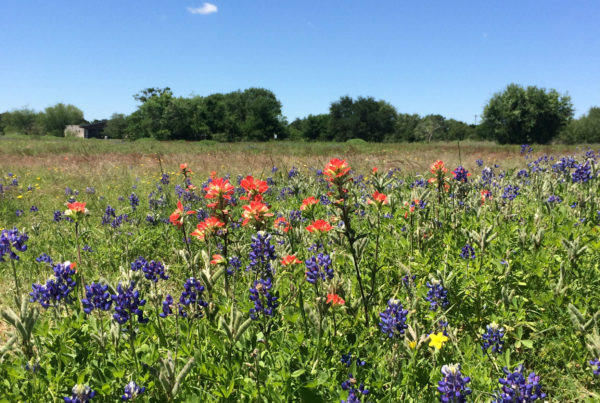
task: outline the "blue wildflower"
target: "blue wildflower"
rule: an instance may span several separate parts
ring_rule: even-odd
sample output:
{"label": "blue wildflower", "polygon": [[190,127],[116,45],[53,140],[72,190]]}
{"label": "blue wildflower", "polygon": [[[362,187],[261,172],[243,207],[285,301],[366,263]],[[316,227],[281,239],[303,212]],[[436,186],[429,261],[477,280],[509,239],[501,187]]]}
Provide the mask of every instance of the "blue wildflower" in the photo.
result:
{"label": "blue wildflower", "polygon": [[254,303],[254,307],[250,309],[249,313],[252,320],[257,320],[260,315],[273,316],[275,307],[276,309],[279,304],[277,301],[278,297],[271,293],[272,283],[271,278],[261,279],[254,281],[254,284],[250,291],[249,299]]}
{"label": "blue wildflower", "polygon": [[536,400],[545,398],[546,394],[542,392],[539,382],[539,377],[532,371],[527,378],[523,374],[523,365],[518,365],[512,373],[505,367],[502,369],[506,376],[505,378],[500,378],[499,382],[502,386],[494,403],[502,403],[517,402],[521,403],[526,402],[531,402]]}
{"label": "blue wildflower", "polygon": [[461,258],[466,260],[467,259],[475,259],[476,256],[474,250],[472,246],[468,244],[464,244],[466,245],[462,248],[460,255]]}
{"label": "blue wildflower", "polygon": [[44,253],[42,253],[39,257],[35,259],[37,262],[42,263],[47,263],[52,264],[53,262],[52,258],[48,255]]}
{"label": "blue wildflower", "polygon": [[86,314],[90,314],[94,309],[98,309],[103,311],[107,311],[111,308],[112,300],[109,292],[108,291],[108,285],[104,285],[100,283],[95,283],[93,282],[85,287],[86,291],[86,298],[82,300],[83,307]]}
{"label": "blue wildflower", "polygon": [[592,176],[591,173],[591,168],[588,162],[584,163],[586,164],[581,164],[577,165],[575,170],[572,174],[572,179],[573,183],[584,183],[590,180]]}
{"label": "blue wildflower", "polygon": [[466,398],[472,391],[465,385],[471,381],[470,377],[463,377],[460,368],[460,364],[453,364],[449,365],[444,365],[441,370],[443,376],[444,376],[442,380],[438,382],[438,390],[441,394],[440,399],[441,402],[452,402],[461,403],[466,402]]}
{"label": "blue wildflower", "polygon": [[29,210],[31,212],[38,212],[39,210],[37,206],[33,205],[32,205]]}
{"label": "blue wildflower", "polygon": [[[181,294],[179,301],[179,312],[180,316],[192,319],[193,318],[199,318],[203,317],[204,310],[209,304],[201,298],[205,288],[199,281],[194,278],[188,278],[184,285],[184,290]],[[190,311],[188,315],[188,311]],[[164,312],[164,305],[163,310]]]}
{"label": "blue wildflower", "polygon": [[139,199],[135,193],[131,193],[130,197],[129,195],[128,197],[130,204],[134,212],[136,209],[138,205],[139,207]]}
{"label": "blue wildflower", "polygon": [[67,403],[86,403],[90,401],[97,393],[87,385],[80,384],[76,384],[72,389],[72,393],[71,397],[64,397],[64,401]]}
{"label": "blue wildflower", "polygon": [[600,359],[596,359],[594,360],[590,360],[589,363],[592,367],[596,367],[594,368],[592,368],[593,372],[593,374],[597,376],[600,375]]}
{"label": "blue wildflower", "polygon": [[320,253],[316,256],[313,256],[309,259],[305,261],[305,263],[307,270],[305,273],[306,275],[306,281],[314,285],[320,278],[323,282],[327,279],[332,279],[334,276],[333,268],[331,266],[332,264],[330,256],[322,253]]}
{"label": "blue wildflower", "polygon": [[169,294],[168,293],[165,299],[162,303],[162,312],[158,315],[163,318],[164,318],[168,316],[169,315],[173,314],[173,312],[171,308],[174,302],[173,297]]}
{"label": "blue wildflower", "polygon": [[32,285],[32,292],[29,293],[30,297],[30,302],[38,302],[46,310],[50,305],[55,306],[60,302],[71,303],[73,299],[70,294],[75,289],[76,283],[72,276],[76,273],[73,265],[69,262],[56,264],[53,268],[55,278],[47,280],[46,284],[42,285],[36,283]]}
{"label": "blue wildflower", "polygon": [[380,313],[380,321],[379,325],[382,332],[390,338],[395,337],[399,337],[405,333],[405,329],[408,328],[406,322],[408,310],[403,309],[402,305],[398,300],[390,299],[387,307],[385,311]]}
{"label": "blue wildflower", "polygon": [[361,382],[358,388],[355,387],[357,381],[350,372],[348,379],[341,384],[342,389],[349,391],[348,395],[347,400],[341,400],[341,403],[361,403],[360,397],[369,394],[369,390],[365,388],[365,384]]}
{"label": "blue wildflower", "polygon": [[126,323],[131,319],[133,315],[136,315],[139,323],[148,323],[148,318],[143,318],[143,312],[140,308],[146,304],[146,299],[140,299],[139,291],[134,289],[136,284],[132,280],[128,288],[124,288],[120,282],[117,288],[117,294],[111,296],[114,303],[114,308],[115,312],[112,317],[121,325]]}
{"label": "blue wildflower", "polygon": [[141,387],[137,385],[133,380],[126,385],[124,389],[124,394],[120,397],[124,401],[128,401],[136,398],[144,393],[146,389],[145,387]]}
{"label": "blue wildflower", "polygon": [[447,294],[447,290],[443,286],[442,282],[434,279],[430,281],[432,282],[427,282],[426,285],[429,289],[426,298],[424,299],[430,302],[430,310],[436,311],[438,307],[445,308],[448,304]]}
{"label": "blue wildflower", "polygon": [[504,329],[494,322],[486,326],[486,332],[482,335],[483,343],[482,348],[485,352],[491,347],[492,352],[502,353],[503,343],[505,342],[501,339],[504,337],[505,331]]}
{"label": "blue wildflower", "polygon": [[0,233],[0,262],[5,262],[4,256],[8,256],[11,260],[19,260],[19,257],[16,252],[24,252],[28,249],[26,243],[29,239],[27,233],[20,233],[17,228],[14,228],[10,230],[2,230]]}
{"label": "blue wildflower", "polygon": [[261,231],[254,236],[252,236],[251,250],[249,254],[250,262],[246,269],[251,270],[262,275],[270,277],[273,273],[271,262],[276,259],[275,248],[270,242],[272,236],[265,232]]}
{"label": "blue wildflower", "polygon": [[468,181],[468,176],[470,176],[470,174],[466,169],[461,166],[459,166],[452,172],[456,181],[463,183],[467,183]]}

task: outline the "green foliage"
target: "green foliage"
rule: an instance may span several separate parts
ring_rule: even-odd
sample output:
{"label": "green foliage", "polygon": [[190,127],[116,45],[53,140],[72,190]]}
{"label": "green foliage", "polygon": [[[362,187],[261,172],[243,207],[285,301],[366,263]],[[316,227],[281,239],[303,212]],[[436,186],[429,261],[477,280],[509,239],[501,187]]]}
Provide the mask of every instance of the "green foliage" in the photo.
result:
{"label": "green foliage", "polygon": [[594,143],[600,143],[600,107],[591,107],[587,114],[582,116],[578,119],[571,121],[568,125],[561,133],[558,140],[561,142],[569,144]]}
{"label": "green foliage", "polygon": [[45,134],[60,137],[64,136],[64,131],[66,126],[80,124],[85,122],[83,112],[74,105],[59,103],[57,104],[46,108],[43,114],[41,114],[41,121]]}
{"label": "green foliage", "polygon": [[111,117],[106,123],[106,125],[103,131],[104,135],[111,139],[121,139],[125,138],[126,134],[127,122],[125,114],[114,113]]}
{"label": "green foliage", "polygon": [[334,141],[344,141],[354,138],[358,138],[367,141],[380,142],[393,135],[395,129],[397,112],[393,106],[382,100],[378,101],[371,97],[364,98],[359,96],[356,101],[348,96],[343,96],[339,100],[332,103],[330,107],[329,134]]}
{"label": "green foliage", "polygon": [[488,139],[496,141],[501,144],[547,144],[569,123],[573,115],[573,107],[569,96],[559,94],[555,89],[547,90],[531,86],[525,88],[516,84],[509,84],[503,92],[496,93],[485,106],[482,118],[482,125]]}
{"label": "green foliage", "polygon": [[33,109],[23,108],[6,112],[2,114],[2,129],[5,134],[26,134],[24,135],[40,134],[41,128],[41,121],[40,114],[36,113]]}

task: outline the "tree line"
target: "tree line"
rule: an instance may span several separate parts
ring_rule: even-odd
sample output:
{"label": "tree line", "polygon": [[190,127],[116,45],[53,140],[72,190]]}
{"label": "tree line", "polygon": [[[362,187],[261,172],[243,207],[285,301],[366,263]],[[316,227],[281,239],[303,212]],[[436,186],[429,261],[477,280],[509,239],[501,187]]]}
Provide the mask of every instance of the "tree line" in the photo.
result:
{"label": "tree line", "polygon": [[[136,111],[128,116],[116,113],[107,120],[103,135],[111,138],[173,140],[211,140],[223,142],[244,141],[267,141],[273,139],[287,139],[305,141],[335,141],[340,142],[356,139],[372,142],[422,142],[466,140],[489,140],[504,144],[544,144],[552,142],[577,143],[600,143],[600,108],[594,107],[578,119],[573,119],[574,111],[570,96],[533,86],[525,87],[511,83],[503,90],[493,95],[484,108],[480,124],[469,124],[437,114],[423,116],[398,112],[394,106],[383,100],[377,100],[372,97],[357,97],[344,96],[330,104],[329,113],[305,116],[288,123],[281,110],[281,103],[270,89],[256,88],[205,96],[175,97],[170,88],[147,88],[133,96],[139,104]],[[38,112],[26,108],[0,113],[0,131],[7,133],[62,136],[66,125],[86,123],[81,110],[74,106],[60,103]]]}

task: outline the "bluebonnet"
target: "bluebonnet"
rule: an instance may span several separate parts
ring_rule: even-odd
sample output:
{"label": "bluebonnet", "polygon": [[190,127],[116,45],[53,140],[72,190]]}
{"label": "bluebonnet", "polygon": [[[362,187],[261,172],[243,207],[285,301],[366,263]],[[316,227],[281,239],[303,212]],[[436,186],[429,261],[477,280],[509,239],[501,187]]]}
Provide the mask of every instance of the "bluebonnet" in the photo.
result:
{"label": "bluebonnet", "polygon": [[149,262],[144,258],[141,255],[135,262],[131,263],[131,270],[134,271],[141,269],[144,273],[145,278],[156,283],[159,279],[166,280],[170,277],[166,275],[164,266],[162,262],[153,260]]}
{"label": "bluebonnet", "polygon": [[459,166],[452,172],[454,175],[454,179],[459,182],[463,183],[467,183],[468,181],[469,172],[463,167]]}
{"label": "bluebonnet", "polygon": [[584,163],[586,164],[581,164],[577,165],[575,170],[572,174],[572,179],[573,183],[584,183],[590,180],[592,176],[591,175],[591,168],[588,162]]}
{"label": "bluebonnet", "polygon": [[317,256],[313,256],[309,259],[305,261],[305,263],[307,270],[305,273],[306,275],[306,281],[314,285],[320,278],[323,282],[327,279],[332,279],[334,276],[333,268],[331,266],[332,262],[330,256],[322,253],[319,253]]}
{"label": "bluebonnet", "polygon": [[547,202],[550,203],[558,203],[562,202],[562,198],[561,200],[560,196],[554,195],[552,195],[548,197]]}
{"label": "bluebonnet", "polygon": [[443,286],[442,282],[434,279],[430,281],[432,282],[427,282],[426,285],[429,289],[425,300],[430,302],[430,310],[436,311],[438,307],[445,308],[448,304],[447,294],[447,290]]}
{"label": "bluebonnet", "polygon": [[522,170],[518,171],[517,176],[519,178],[525,177],[529,177],[529,172],[525,169],[520,169]]}
{"label": "bluebonnet", "polygon": [[85,246],[81,249],[84,251],[88,251],[86,252],[92,253],[93,251],[93,249],[88,245],[83,245]]}
{"label": "bluebonnet", "polygon": [[[188,318],[201,318],[203,315],[203,310],[208,306],[207,302],[203,300],[202,295],[205,288],[201,285],[199,281],[194,278],[188,278],[184,285],[184,290],[181,294],[179,301],[179,312],[180,316]],[[187,314],[189,309],[191,315]]]}
{"label": "bluebonnet", "polygon": [[269,316],[273,316],[275,307],[276,309],[279,305],[277,296],[271,293],[272,286],[272,282],[270,278],[265,279],[259,279],[255,281],[252,288],[250,288],[250,292],[249,299],[254,303],[254,307],[250,309],[249,313],[252,320],[257,320],[260,315]]}
{"label": "bluebonnet", "polygon": [[408,276],[410,275],[405,275],[401,280],[404,285],[408,287],[411,286],[416,286],[415,282],[416,276],[417,275]]}
{"label": "bluebonnet", "polygon": [[120,397],[124,401],[128,401],[136,398],[144,393],[146,389],[145,387],[141,387],[137,385],[133,380],[126,385],[124,389],[124,394]]}
{"label": "bluebonnet", "polygon": [[476,163],[479,167],[483,166],[483,161],[482,159],[478,159],[477,158]]}
{"label": "bluebonnet", "polygon": [[593,374],[597,376],[600,375],[600,359],[596,359],[594,360],[590,360],[589,363],[592,367],[596,367],[594,368],[592,368],[593,372]]}
{"label": "bluebonnet", "polygon": [[257,273],[271,277],[273,273],[271,262],[276,259],[275,248],[270,242],[272,236],[265,232],[261,231],[254,236],[252,236],[251,250],[249,254],[250,262],[246,269],[251,270]]}
{"label": "bluebonnet", "polygon": [[90,401],[97,393],[87,385],[80,384],[76,384],[72,389],[72,393],[71,397],[64,397],[64,402],[69,403],[86,403]]}
{"label": "bluebonnet", "polygon": [[420,178],[422,179],[416,179],[410,186],[410,188],[419,187],[426,187],[427,183],[425,180],[425,179]]}
{"label": "bluebonnet", "polygon": [[113,209],[110,205],[107,205],[104,214],[102,218],[102,224],[105,225],[110,223],[114,217],[116,217],[115,211],[114,207]]}
{"label": "bluebonnet", "polygon": [[485,352],[491,347],[492,352],[497,352],[501,354],[504,342],[503,339],[505,330],[493,321],[492,323],[486,326],[486,332],[482,335],[483,343],[482,348]]}
{"label": "bluebonnet", "polygon": [[348,390],[349,392],[347,400],[341,400],[341,403],[361,403],[360,397],[369,394],[369,390],[365,388],[364,383],[360,383],[358,388],[355,387],[357,380],[353,376],[351,372],[348,378],[346,381],[342,382],[341,386],[343,390]]}
{"label": "bluebonnet", "polygon": [[321,195],[320,198],[320,203],[325,206],[331,204],[331,202],[327,196],[328,195]]}
{"label": "bluebonnet", "polygon": [[236,273],[240,268],[242,263],[241,262],[240,258],[236,256],[233,256],[229,258],[229,263],[226,272],[228,275],[232,275]]}
{"label": "bluebonnet", "polygon": [[474,250],[472,246],[468,244],[465,244],[461,251],[460,256],[463,259],[474,259],[476,256]]}
{"label": "bluebonnet", "polygon": [[169,315],[173,314],[173,312],[171,308],[174,302],[173,297],[169,294],[167,294],[165,299],[162,303],[162,311],[163,312],[159,313],[159,316],[164,318],[168,316]]}
{"label": "bluebonnet", "polygon": [[128,197],[130,204],[134,212],[136,209],[138,205],[139,207],[139,199],[135,193],[131,193],[130,197],[129,195]]}
{"label": "bluebonnet", "polygon": [[55,278],[47,280],[46,284],[42,285],[36,283],[32,285],[32,292],[29,293],[30,297],[30,302],[39,302],[44,309],[48,308],[50,305],[55,306],[61,302],[69,303],[73,301],[73,299],[70,295],[76,286],[76,282],[72,277],[75,273],[75,269],[71,267],[71,263],[69,262],[56,264],[53,268]]}
{"label": "bluebonnet", "polygon": [[64,191],[65,195],[65,196],[69,196],[74,194],[74,192],[71,188],[67,186]]}
{"label": "bluebonnet", "polygon": [[506,200],[507,199],[510,201],[514,200],[519,194],[519,187],[517,186],[507,185],[504,189],[502,196],[502,198]]}
{"label": "bluebonnet", "polygon": [[208,212],[207,212],[203,209],[198,209],[196,215],[199,221],[203,221],[204,220],[210,216]]}
{"label": "bluebonnet", "polygon": [[390,338],[395,337],[399,337],[404,334],[407,327],[406,322],[408,310],[403,309],[402,305],[398,300],[390,299],[387,307],[385,311],[380,313],[380,321],[379,325],[382,332]]}
{"label": "bluebonnet", "polygon": [[135,289],[135,282],[131,280],[129,287],[124,288],[121,283],[118,284],[117,289],[117,294],[111,296],[114,306],[115,314],[114,312],[113,317],[121,326],[129,321],[135,314],[139,323],[148,323],[148,318],[143,318],[143,312],[140,308],[146,304],[146,299],[140,299],[139,291]]}
{"label": "bluebonnet", "polygon": [[44,253],[42,253],[37,259],[36,257],[36,261],[40,263],[47,263],[51,264],[53,263],[53,259],[48,255]]}
{"label": "bluebonnet", "polygon": [[522,146],[521,144],[521,149],[520,153],[523,154],[527,153],[528,154],[532,152],[533,150],[531,146],[527,144],[523,144]]}
{"label": "bluebonnet", "polygon": [[470,377],[463,377],[461,373],[460,364],[453,364],[449,365],[443,365],[441,371],[443,376],[444,376],[442,380],[438,382],[438,390],[441,394],[440,399],[441,402],[454,402],[459,403],[466,402],[466,398],[472,391],[465,385],[471,381]]}
{"label": "bluebonnet", "polygon": [[276,173],[278,170],[278,169],[274,164],[271,170],[272,173]]}
{"label": "bluebonnet", "polygon": [[288,173],[288,178],[290,179],[298,175],[299,173],[298,169],[296,167],[292,167]]}
{"label": "bluebonnet", "polygon": [[22,216],[24,213],[24,211],[19,209],[18,209],[15,211],[15,215],[18,217]]}
{"label": "bluebonnet", "polygon": [[81,301],[83,305],[85,314],[90,314],[94,309],[98,309],[104,311],[110,310],[112,303],[111,295],[108,291],[108,284],[95,283],[93,282],[86,286],[86,298]]}
{"label": "bluebonnet", "polygon": [[112,228],[117,228],[121,226],[123,222],[129,222],[129,218],[128,214],[121,214],[123,215],[116,216],[112,221],[110,224]]}
{"label": "bluebonnet", "polygon": [[522,374],[523,369],[523,365],[518,365],[512,373],[505,367],[502,369],[506,376],[505,378],[500,378],[499,382],[502,386],[501,390],[498,394],[497,399],[493,403],[526,402],[531,402],[536,400],[545,398],[546,394],[542,392],[539,382],[539,377],[532,371],[527,378]]}
{"label": "bluebonnet", "polygon": [[27,233],[20,233],[17,228],[14,228],[10,230],[2,230],[0,233],[0,262],[5,262],[4,256],[6,256],[13,260],[19,260],[19,257],[16,252],[24,252],[28,249],[26,243],[29,239]]}
{"label": "bluebonnet", "polygon": [[167,174],[163,173],[161,177],[160,182],[164,185],[168,185],[170,182],[170,176]]}
{"label": "bluebonnet", "polygon": [[[353,353],[348,353],[346,354],[342,354],[341,359],[341,361],[346,367],[350,367],[353,361],[352,354]],[[358,358],[356,358],[356,362],[357,366],[361,367],[367,364],[365,361]]]}
{"label": "bluebonnet", "polygon": [[302,215],[300,210],[291,210],[289,214],[289,218],[291,222],[297,222],[302,220]]}
{"label": "bluebonnet", "polygon": [[55,210],[53,214],[53,220],[56,222],[60,222],[62,218],[62,212],[58,210]]}
{"label": "bluebonnet", "polygon": [[481,182],[484,184],[490,185],[492,182],[495,176],[493,169],[489,167],[484,167],[481,173]]}
{"label": "bluebonnet", "polygon": [[39,210],[37,206],[33,205],[32,205],[29,210],[31,212],[38,212]]}
{"label": "bluebonnet", "polygon": [[91,194],[95,194],[95,188],[93,187],[86,187],[86,193]]}

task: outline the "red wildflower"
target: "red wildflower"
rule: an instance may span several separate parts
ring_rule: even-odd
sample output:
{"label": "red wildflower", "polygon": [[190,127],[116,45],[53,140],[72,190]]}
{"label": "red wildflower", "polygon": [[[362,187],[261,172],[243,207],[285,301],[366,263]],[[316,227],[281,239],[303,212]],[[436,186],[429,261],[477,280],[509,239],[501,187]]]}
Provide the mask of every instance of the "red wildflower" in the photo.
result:
{"label": "red wildflower", "polygon": [[327,177],[329,181],[333,181],[338,178],[341,178],[348,174],[351,168],[346,162],[347,161],[335,158],[330,160],[330,161],[325,168],[323,172]]}
{"label": "red wildflower", "polygon": [[313,196],[311,196],[311,197],[304,199],[301,206],[300,205],[300,210],[304,211],[304,210],[313,206],[319,203],[319,201]]}
{"label": "red wildflower", "polygon": [[328,304],[330,303],[334,306],[339,305],[343,305],[346,303],[345,302],[339,295],[335,294],[329,294],[328,293],[326,303]]}
{"label": "red wildflower", "polygon": [[188,164],[187,163],[183,163],[179,165],[181,166],[180,167],[181,173],[185,175],[190,174],[193,172],[188,168]]}
{"label": "red wildflower", "polygon": [[171,214],[169,219],[171,223],[180,228],[183,224],[183,220],[184,212],[186,216],[187,215],[195,214],[196,212],[192,210],[185,212],[183,208],[183,206],[180,200],[178,200],[177,205],[177,209]]}
{"label": "red wildflower", "polygon": [[203,189],[206,193],[205,198],[208,199],[216,199],[216,201],[207,205],[209,208],[213,208],[217,206],[223,200],[230,200],[234,192],[234,187],[230,184],[228,179],[219,178],[215,178]]}
{"label": "red wildflower", "polygon": [[197,225],[197,229],[190,234],[190,235],[195,237],[199,239],[200,241],[204,241],[206,237],[210,235],[215,234],[220,227],[224,227],[226,225],[216,217],[209,217],[202,222]]}
{"label": "red wildflower", "polygon": [[486,200],[490,200],[492,199],[492,195],[491,191],[487,190],[482,190],[480,194],[481,194],[481,203],[484,204]]}
{"label": "red wildflower", "polygon": [[447,167],[446,169],[444,162],[440,160],[436,160],[430,167],[430,172],[435,175],[438,175],[438,173],[444,173],[444,175],[447,171]]}
{"label": "red wildflower", "polygon": [[373,167],[372,170],[372,174],[374,175],[378,172],[378,168],[377,167]]}
{"label": "red wildflower", "polygon": [[210,262],[211,264],[216,265],[227,262],[226,261],[226,260],[222,255],[218,254],[214,254],[212,257],[212,259]]}
{"label": "red wildflower", "polygon": [[369,204],[377,204],[379,208],[380,207],[385,204],[388,204],[388,200],[386,195],[377,191],[375,191],[371,197],[367,202]]}
{"label": "red wildflower", "polygon": [[282,259],[281,263],[283,266],[287,266],[293,264],[301,264],[302,262],[294,255],[287,255]]}
{"label": "red wildflower", "polygon": [[282,229],[284,233],[289,231],[291,227],[289,223],[284,217],[278,217],[275,221],[273,227],[276,229]]}
{"label": "red wildflower", "polygon": [[262,195],[264,193],[269,189],[268,185],[266,181],[258,180],[254,179],[252,176],[248,176],[240,182],[240,186],[247,192],[247,195],[239,198],[242,200],[248,200],[261,201],[263,200]]}
{"label": "red wildflower", "polygon": [[327,221],[323,220],[319,220],[313,221],[313,222],[305,228],[311,233],[316,231],[319,232],[327,232],[333,229],[333,228]]}
{"label": "red wildflower", "polygon": [[73,216],[86,215],[90,213],[86,207],[86,203],[84,202],[74,202],[72,203],[67,203],[67,210],[63,213],[67,216]]}
{"label": "red wildflower", "polygon": [[261,202],[256,201],[252,201],[249,205],[242,206],[245,211],[241,214],[244,219],[241,225],[245,226],[251,220],[258,222],[262,222],[266,216],[267,217],[273,216],[273,214],[268,212],[269,209],[267,205]]}

